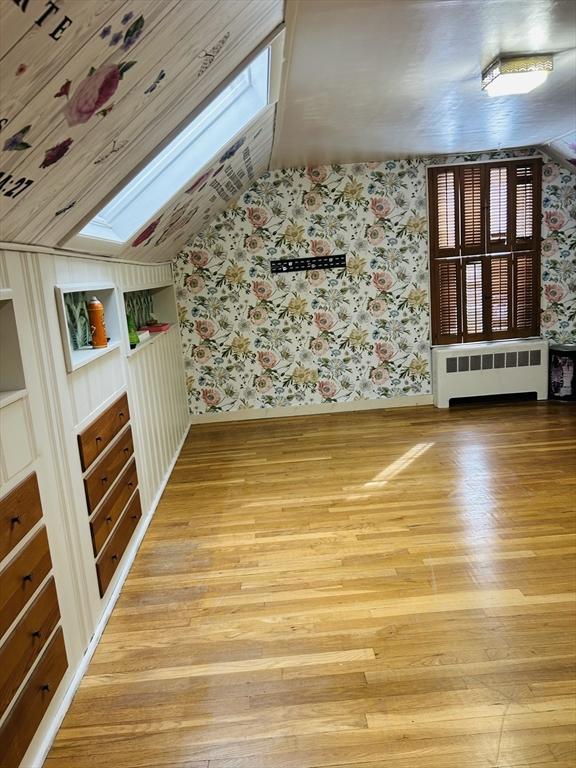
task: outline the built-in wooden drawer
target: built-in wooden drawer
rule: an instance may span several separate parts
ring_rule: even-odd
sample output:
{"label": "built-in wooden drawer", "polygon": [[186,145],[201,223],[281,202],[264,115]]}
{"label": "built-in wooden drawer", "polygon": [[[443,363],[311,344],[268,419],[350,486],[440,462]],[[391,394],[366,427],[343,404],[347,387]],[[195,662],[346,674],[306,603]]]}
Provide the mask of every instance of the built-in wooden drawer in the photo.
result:
{"label": "built-in wooden drawer", "polygon": [[68,664],[62,631],[60,627],[43,654],[37,666],[0,729],[0,743],[2,747],[2,768],[18,768],[25,753],[66,671]]}
{"label": "built-in wooden drawer", "polygon": [[43,526],[14,560],[0,572],[0,636],[3,635],[21,610],[36,591],[40,584],[51,569],[51,561],[46,531]]}
{"label": "built-in wooden drawer", "polygon": [[104,450],[118,433],[128,422],[130,418],[127,396],[125,393],[115,402],[78,436],[79,447],[82,469],[86,470]]}
{"label": "built-in wooden drawer", "polygon": [[48,638],[56,626],[60,617],[57,595],[54,581],[52,577],[39,593],[4,644],[0,648],[0,717],[2,716],[17,690],[36,659],[40,654]]}
{"label": "built-in wooden drawer", "polygon": [[133,459],[123,471],[116,484],[102,503],[90,524],[95,557],[99,553],[109,535],[138,484],[135,460]]}
{"label": "built-in wooden drawer", "polygon": [[84,483],[89,512],[93,512],[98,504],[108,491],[120,473],[133,452],[133,445],[131,428],[129,427],[121,433],[108,450],[98,461],[85,478]]}
{"label": "built-in wooden drawer", "polygon": [[119,523],[100,555],[96,563],[100,593],[103,597],[110,583],[141,516],[141,508],[139,495],[137,492],[123,514]]}
{"label": "built-in wooden drawer", "polygon": [[36,474],[34,472],[16,487],[0,501],[0,560],[2,560],[42,517],[42,510]]}

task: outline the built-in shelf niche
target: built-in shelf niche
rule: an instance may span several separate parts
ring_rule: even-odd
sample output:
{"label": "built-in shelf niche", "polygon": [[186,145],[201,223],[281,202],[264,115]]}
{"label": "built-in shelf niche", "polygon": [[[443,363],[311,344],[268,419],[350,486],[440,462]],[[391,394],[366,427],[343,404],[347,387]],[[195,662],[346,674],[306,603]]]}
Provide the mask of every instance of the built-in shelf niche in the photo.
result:
{"label": "built-in shelf niche", "polygon": [[[75,284],[73,285],[60,285],[55,287],[62,340],[67,372],[72,372],[85,365],[121,347],[122,340],[116,287],[112,284]],[[67,304],[67,297],[73,293],[77,297],[84,296],[87,302],[94,296],[103,304],[108,346],[104,348],[75,348],[69,322],[69,312]]]}
{"label": "built-in shelf niche", "polygon": [[0,406],[9,404],[25,394],[25,381],[19,340],[13,303],[9,291],[3,290],[0,294]]}
{"label": "built-in shelf niche", "polygon": [[[177,311],[174,292],[174,287],[172,283],[167,283],[144,289],[123,291],[124,315],[124,327],[125,345],[127,356],[131,356],[149,344],[162,335],[158,333],[153,334],[146,340],[138,344],[134,349],[130,349],[128,337],[127,320],[128,309],[131,305],[131,299],[139,295],[148,297],[148,305],[152,307],[151,312],[159,323],[169,323],[171,328],[177,321]],[[137,328],[148,319],[144,317],[144,313],[140,313],[139,317],[134,318]]]}

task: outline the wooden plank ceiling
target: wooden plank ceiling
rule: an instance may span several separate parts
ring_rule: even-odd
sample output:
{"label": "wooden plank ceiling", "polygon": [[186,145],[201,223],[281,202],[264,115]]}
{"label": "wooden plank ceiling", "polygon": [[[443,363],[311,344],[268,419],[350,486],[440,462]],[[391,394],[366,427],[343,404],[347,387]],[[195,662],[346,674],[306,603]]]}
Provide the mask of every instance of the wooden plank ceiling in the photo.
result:
{"label": "wooden plank ceiling", "polygon": [[[283,0],[16,0],[0,0],[0,239],[8,241],[55,246],[63,244],[128,181],[283,21]],[[189,233],[221,210],[231,192],[219,195],[215,185],[195,185],[193,180],[185,186],[189,193],[176,191],[175,197],[141,229],[140,235],[158,218],[156,238],[144,238],[138,247],[128,243],[121,256],[139,261],[165,261]],[[234,175],[238,194],[268,166],[274,115],[271,107],[243,133],[243,147],[230,160],[223,174]],[[223,163],[203,169],[198,176],[219,170]]]}

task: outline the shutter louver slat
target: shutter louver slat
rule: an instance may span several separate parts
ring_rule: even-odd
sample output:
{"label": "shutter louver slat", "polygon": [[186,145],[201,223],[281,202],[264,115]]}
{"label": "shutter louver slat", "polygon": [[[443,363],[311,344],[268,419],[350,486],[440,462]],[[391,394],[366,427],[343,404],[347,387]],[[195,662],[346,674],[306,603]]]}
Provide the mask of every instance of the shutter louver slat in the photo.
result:
{"label": "shutter louver slat", "polygon": [[437,320],[435,324],[434,343],[454,343],[460,339],[461,332],[460,269],[460,262],[455,260],[439,261],[435,263],[433,276],[435,287],[434,295],[435,299],[433,310]]}
{"label": "shutter louver slat", "polygon": [[465,341],[474,339],[483,333],[484,328],[483,313],[483,286],[482,261],[480,259],[472,261],[470,260],[465,261],[463,271],[463,286],[464,308],[463,316],[464,320],[464,339]]}
{"label": "shutter louver slat", "polygon": [[461,194],[462,198],[461,215],[461,241],[463,254],[476,255],[484,252],[484,233],[485,229],[484,220],[484,211],[482,203],[483,169],[479,166],[471,166],[462,168],[461,181]]}
{"label": "shutter louver slat", "polygon": [[518,335],[535,335],[538,331],[538,321],[539,311],[534,273],[534,262],[538,261],[534,254],[516,254],[514,261],[514,326]]}
{"label": "shutter louver slat", "polygon": [[456,230],[455,226],[456,222],[455,197],[455,176],[453,172],[438,173],[437,182],[438,212],[438,245],[440,249],[451,249],[456,247]]}
{"label": "shutter louver slat", "polygon": [[489,250],[493,252],[505,250],[508,242],[508,184],[507,180],[508,170],[505,166],[489,167],[489,229],[488,233],[489,243]]}
{"label": "shutter louver slat", "polygon": [[515,210],[514,215],[514,234],[512,250],[525,251],[532,251],[538,248],[540,221],[536,209],[536,203],[541,194],[540,171],[540,165],[538,161],[515,164],[514,171]]}
{"label": "shutter louver slat", "polygon": [[458,188],[459,177],[457,170],[449,169],[429,169],[430,220],[430,236],[431,252],[433,257],[448,257],[458,255],[459,251]]}
{"label": "shutter louver slat", "polygon": [[511,261],[509,256],[490,258],[491,296],[491,328],[493,335],[507,334],[511,326],[511,281],[510,277],[511,267]]}

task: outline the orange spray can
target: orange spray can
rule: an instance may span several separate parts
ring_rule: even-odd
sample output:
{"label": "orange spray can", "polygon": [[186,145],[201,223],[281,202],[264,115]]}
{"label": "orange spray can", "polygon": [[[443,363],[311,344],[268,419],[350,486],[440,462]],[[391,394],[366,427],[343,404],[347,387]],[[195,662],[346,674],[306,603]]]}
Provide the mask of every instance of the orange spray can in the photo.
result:
{"label": "orange spray can", "polygon": [[92,344],[93,348],[104,348],[108,346],[104,316],[104,307],[97,297],[92,297],[89,301],[87,306],[91,329]]}

